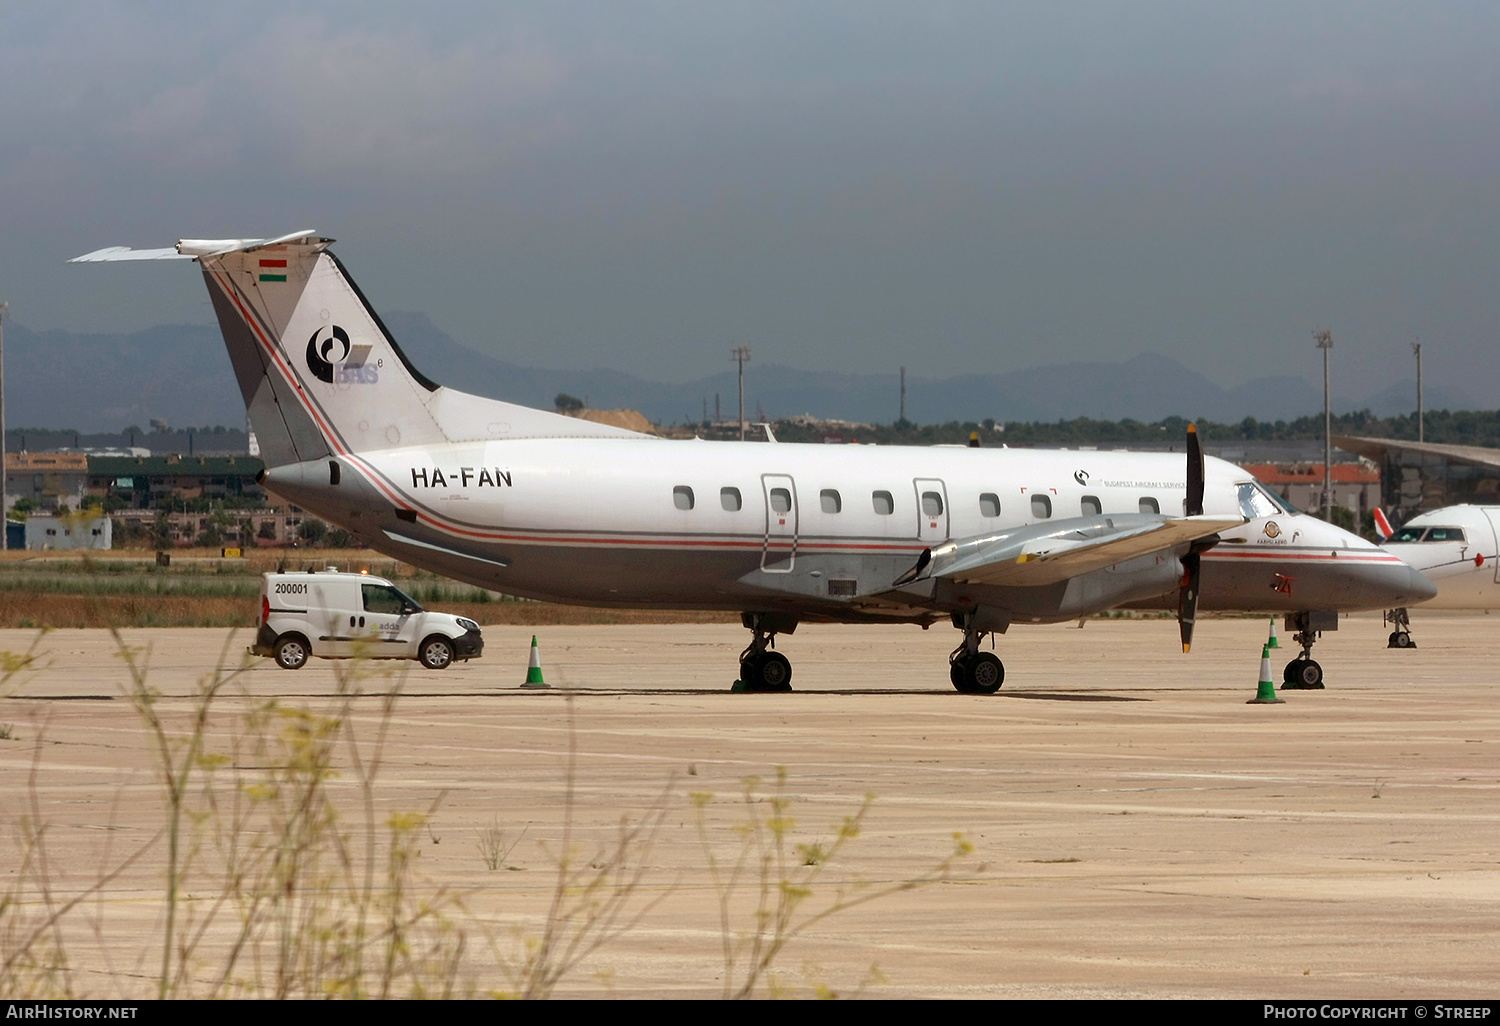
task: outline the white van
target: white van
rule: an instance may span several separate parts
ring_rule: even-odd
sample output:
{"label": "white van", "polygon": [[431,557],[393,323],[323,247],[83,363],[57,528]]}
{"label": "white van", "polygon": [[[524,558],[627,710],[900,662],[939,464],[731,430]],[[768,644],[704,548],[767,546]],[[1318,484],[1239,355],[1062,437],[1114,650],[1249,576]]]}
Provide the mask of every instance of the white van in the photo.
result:
{"label": "white van", "polygon": [[468,619],[427,610],[386,580],[361,573],[340,573],[331,568],[324,572],[281,572],[263,574],[260,626],[251,652],[273,658],[282,669],[299,670],[311,656],[342,658],[358,656],[377,658],[413,658],[429,669],[444,669],[456,659],[468,660],[482,655],[483,641],[479,625]]}

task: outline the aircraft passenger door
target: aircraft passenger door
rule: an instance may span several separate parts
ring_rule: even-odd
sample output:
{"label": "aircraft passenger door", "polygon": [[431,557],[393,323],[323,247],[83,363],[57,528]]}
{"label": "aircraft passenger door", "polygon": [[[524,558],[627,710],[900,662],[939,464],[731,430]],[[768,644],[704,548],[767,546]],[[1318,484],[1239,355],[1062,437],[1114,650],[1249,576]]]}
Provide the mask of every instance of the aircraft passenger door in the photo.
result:
{"label": "aircraft passenger door", "polygon": [[919,479],[913,480],[917,507],[918,539],[925,545],[931,547],[946,541],[949,536],[949,518],[948,499],[944,482],[939,479]]}
{"label": "aircraft passenger door", "polygon": [[[1494,533],[1493,544],[1500,546],[1500,507],[1482,507],[1484,512]],[[1500,558],[1495,558],[1494,581],[1500,585]],[[1500,554],[1493,547],[1490,553],[1485,553],[1486,558],[1491,558]]]}
{"label": "aircraft passenger door", "polygon": [[792,477],[785,475],[766,474],[762,476],[766,515],[766,531],[761,565],[762,571],[770,573],[789,573],[793,569],[796,551],[798,526],[798,510],[796,489]]}

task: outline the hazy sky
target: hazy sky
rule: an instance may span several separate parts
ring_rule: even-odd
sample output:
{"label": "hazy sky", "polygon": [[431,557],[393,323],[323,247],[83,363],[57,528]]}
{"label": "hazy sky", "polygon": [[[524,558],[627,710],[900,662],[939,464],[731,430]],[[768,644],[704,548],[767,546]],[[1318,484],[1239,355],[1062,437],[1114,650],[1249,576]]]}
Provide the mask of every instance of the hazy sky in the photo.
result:
{"label": "hazy sky", "polygon": [[936,376],[1160,351],[1226,385],[1270,373],[1322,374],[1311,331],[1334,330],[1336,390],[1355,393],[1413,375],[1409,341],[1422,336],[1428,377],[1493,399],[1500,333],[1500,60],[1500,6],[1493,3],[625,3],[57,3],[0,5],[0,295],[28,328],[97,331],[212,320],[201,278],[190,265],[65,267],[64,259],[106,245],[163,246],[183,237],[263,236],[311,227],[339,239],[338,252],[377,308],[423,311],[458,341],[525,365],[627,369],[683,381],[727,367],[729,346],[748,341],[758,362]]}

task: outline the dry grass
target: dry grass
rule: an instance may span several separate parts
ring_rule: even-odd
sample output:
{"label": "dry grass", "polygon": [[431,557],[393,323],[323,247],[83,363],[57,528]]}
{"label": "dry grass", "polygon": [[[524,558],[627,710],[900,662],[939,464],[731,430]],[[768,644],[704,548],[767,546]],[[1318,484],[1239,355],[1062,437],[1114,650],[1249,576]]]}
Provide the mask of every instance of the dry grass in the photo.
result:
{"label": "dry grass", "polygon": [[154,551],[116,550],[105,552],[0,552],[0,628],[254,627],[258,613],[259,575],[283,567],[296,571],[334,566],[347,571],[365,570],[391,579],[429,608],[473,619],[482,625],[527,626],[739,622],[733,612],[611,609],[511,600],[445,579],[369,550],[264,549],[250,551],[244,559],[223,559],[217,550],[185,549],[173,551],[170,567],[157,568]]}

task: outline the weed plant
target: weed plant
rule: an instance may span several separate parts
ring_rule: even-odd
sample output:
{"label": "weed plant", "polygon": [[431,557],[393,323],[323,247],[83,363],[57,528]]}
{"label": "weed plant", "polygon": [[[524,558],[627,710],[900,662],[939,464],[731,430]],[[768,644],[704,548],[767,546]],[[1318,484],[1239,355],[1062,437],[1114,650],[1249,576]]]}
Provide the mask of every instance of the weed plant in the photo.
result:
{"label": "weed plant", "polygon": [[[443,795],[432,795],[423,807],[388,812],[379,785],[404,674],[363,658],[335,663],[335,694],[318,710],[255,698],[245,686],[248,656],[235,661],[231,633],[214,670],[197,684],[187,704],[168,702],[149,683],[150,649],[133,649],[113,634],[128,677],[123,690],[143,729],[160,800],[159,828],[123,855],[106,852],[92,883],[67,886],[49,850],[49,828],[39,802],[46,725],[31,732],[32,754],[24,810],[13,819],[14,870],[0,887],[0,993],[12,998],[88,998],[68,949],[95,898],[92,927],[108,968],[124,953],[108,951],[106,921],[117,905],[102,900],[110,885],[140,863],[160,865],[159,919],[147,938],[152,994],[160,998],[311,998],[548,997],[634,931],[676,888],[646,884],[664,823],[682,800],[669,779],[643,812],[622,816],[611,840],[591,850],[575,837],[577,750],[573,697],[565,694],[568,744],[561,827],[538,847],[552,875],[546,913],[531,927],[480,917],[467,908],[465,896],[428,883],[417,870],[423,837],[430,837]],[[792,992],[776,967],[790,945],[828,919],[884,896],[949,880],[971,847],[955,834],[953,851],[926,873],[891,883],[824,886],[827,867],[845,859],[872,807],[870,796],[825,839],[798,842],[783,769],[767,793],[757,777],[744,780],[738,800],[725,806],[705,792],[688,796],[715,896],[725,997],[775,996]],[[498,819],[478,837],[481,858],[489,870],[505,866],[527,831],[512,837]],[[26,654],[0,654],[0,702],[35,668],[41,634]],[[355,707],[378,712],[363,734],[355,729]],[[726,827],[712,811],[734,807],[740,818]],[[856,992],[881,979],[873,965]],[[837,996],[829,986],[814,984],[815,994]]]}

